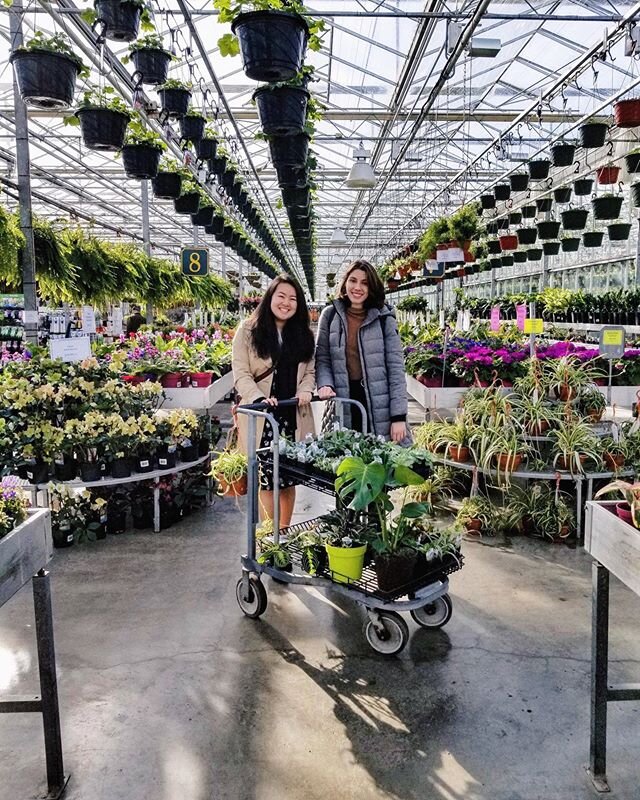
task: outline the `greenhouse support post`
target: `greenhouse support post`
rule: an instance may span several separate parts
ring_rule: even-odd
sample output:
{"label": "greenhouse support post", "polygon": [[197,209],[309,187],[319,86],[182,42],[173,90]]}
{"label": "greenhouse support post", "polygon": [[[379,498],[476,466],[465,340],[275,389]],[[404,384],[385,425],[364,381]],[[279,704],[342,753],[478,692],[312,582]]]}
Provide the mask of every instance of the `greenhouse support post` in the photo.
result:
{"label": "greenhouse support post", "polygon": [[[24,303],[24,332],[26,342],[38,344],[38,314],[35,263],[35,252],[32,217],[29,142],[27,115],[26,107],[21,98],[14,70],[13,75],[13,87],[15,111],[15,130],[20,228],[25,238],[25,245],[22,249],[21,260]],[[13,51],[23,44],[22,23],[23,8],[21,0],[16,0],[9,10],[11,45]]]}
{"label": "greenhouse support post", "polygon": [[[141,180],[141,210],[142,222],[143,246],[145,254],[149,257],[151,252],[149,213],[149,196],[148,179]],[[152,303],[148,301],[146,305],[145,315],[147,324],[152,324],[153,320],[153,308]]]}
{"label": "greenhouse support post", "polygon": [[[635,280],[636,286],[640,284],[640,230],[637,239],[636,249],[635,264]],[[637,222],[640,229],[640,217]]]}

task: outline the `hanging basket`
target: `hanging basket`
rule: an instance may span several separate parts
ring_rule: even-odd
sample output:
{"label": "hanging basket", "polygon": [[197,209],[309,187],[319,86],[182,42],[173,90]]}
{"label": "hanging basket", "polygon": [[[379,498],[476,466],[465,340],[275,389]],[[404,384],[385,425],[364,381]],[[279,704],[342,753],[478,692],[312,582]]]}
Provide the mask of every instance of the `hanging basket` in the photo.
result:
{"label": "hanging basket", "polygon": [[600,220],[617,219],[620,215],[623,199],[622,195],[607,195],[609,196],[596,197],[592,199],[592,205],[594,218]]}
{"label": "hanging basket", "polygon": [[208,160],[208,167],[210,172],[214,174],[219,176],[223,174],[226,170],[227,164],[226,158],[223,156],[214,156]]}
{"label": "hanging basket", "polygon": [[604,145],[608,129],[607,123],[586,123],[579,127],[580,145],[584,148],[596,148]]}
{"label": "hanging basket", "polygon": [[494,196],[497,201],[505,201],[509,199],[511,195],[511,185],[506,183],[501,184],[497,184],[494,189]]}
{"label": "hanging basket", "polygon": [[181,177],[178,173],[170,172],[158,172],[156,176],[152,179],[152,189],[155,197],[161,199],[175,199],[180,196],[181,188]]}
{"label": "hanging basket", "polygon": [[180,123],[181,139],[194,143],[200,141],[204,134],[204,130],[206,123],[206,119],[202,116],[187,115],[180,118]]}
{"label": "hanging basket", "polygon": [[267,86],[258,88],[253,95],[256,104],[261,125],[264,134],[279,136],[298,134],[303,131],[306,119],[307,104],[310,95],[308,91],[300,87],[281,86],[273,89]]}
{"label": "hanging basket", "polygon": [[640,99],[636,98],[617,101],[614,105],[614,122],[617,127],[626,128],[630,128],[640,126]]}
{"label": "hanging basket", "polygon": [[542,240],[546,240],[557,239],[559,232],[561,223],[558,221],[549,220],[547,221],[541,221],[537,223],[538,236]]}
{"label": "hanging basket", "polygon": [[515,173],[509,176],[510,185],[512,191],[526,191],[529,184],[530,178],[528,173]]}
{"label": "hanging basket", "polygon": [[158,94],[160,99],[162,111],[166,113],[171,119],[179,119],[186,115],[189,108],[191,97],[191,93],[188,89],[178,88],[170,88],[166,89],[159,89]]}
{"label": "hanging basket", "polygon": [[220,177],[220,183],[226,190],[231,190],[236,182],[237,174],[234,170],[226,170]]}
{"label": "hanging basket", "polygon": [[195,148],[198,159],[204,160],[209,160],[215,158],[217,149],[217,139],[208,137],[203,137],[195,142]]}
{"label": "hanging basket", "polygon": [[640,206],[640,182],[635,182],[631,186],[630,198],[636,207]]}
{"label": "hanging basket", "polygon": [[575,209],[568,209],[561,212],[562,226],[564,230],[583,230],[586,225],[589,212],[587,208],[577,208]]}
{"label": "hanging basket", "polygon": [[514,262],[514,258],[513,255],[504,255],[502,256],[501,257],[501,263],[503,267],[506,266],[513,266]]}
{"label": "hanging basket", "polygon": [[602,244],[604,232],[600,231],[591,231],[582,233],[582,239],[584,247],[591,248],[600,247]]}
{"label": "hanging basket", "polygon": [[232,24],[232,31],[238,37],[245,75],[250,79],[270,83],[290,80],[299,72],[305,52],[309,31],[306,21],[298,14],[279,11],[265,10],[239,14]]}
{"label": "hanging basket", "polygon": [[537,206],[534,204],[522,206],[521,210],[523,218],[527,219],[536,217],[537,211]]}
{"label": "hanging basket", "polygon": [[86,147],[93,150],[114,151],[122,149],[124,142],[126,130],[129,120],[129,115],[122,112],[104,108],[82,108],[75,113],[80,122],[80,127],[83,140]]}
{"label": "hanging basket", "polygon": [[553,204],[553,199],[549,197],[536,199],[536,207],[538,212],[545,213],[551,211]]}
{"label": "hanging basket", "polygon": [[496,202],[496,197],[492,194],[486,194],[480,196],[480,201],[482,209],[487,210],[495,208]]}
{"label": "hanging basket", "polygon": [[527,166],[531,180],[540,180],[548,178],[551,162],[547,159],[538,159],[530,161]]}
{"label": "hanging basket", "polygon": [[574,162],[575,148],[575,144],[559,143],[551,146],[552,162],[554,167],[564,167],[569,166]]}
{"label": "hanging basket", "polygon": [[545,241],[542,246],[544,255],[551,256],[558,255],[560,248],[560,241]]}
{"label": "hanging basket", "polygon": [[283,204],[287,207],[298,207],[307,208],[310,201],[310,196],[308,187],[303,187],[301,188],[284,188],[282,191],[282,196]]}
{"label": "hanging basket", "polygon": [[279,188],[298,188],[308,185],[308,175],[305,167],[295,167],[284,165],[276,167]]}
{"label": "hanging basket", "polygon": [[200,204],[200,193],[196,191],[192,191],[181,195],[174,200],[174,206],[176,213],[183,214],[197,214]]}
{"label": "hanging basket", "polygon": [[640,151],[638,152],[632,152],[626,155],[625,158],[626,168],[629,173],[635,173],[640,172]]}
{"label": "hanging basket", "polygon": [[273,137],[269,139],[269,145],[273,164],[277,168],[283,166],[302,168],[306,165],[308,155],[309,143],[309,139],[308,135],[303,133],[292,136],[287,136]]}
{"label": "hanging basket", "polygon": [[557,204],[566,204],[570,202],[572,193],[572,187],[561,187],[554,190],[554,199]]}
{"label": "hanging basket", "polygon": [[491,269],[497,269],[502,267],[502,262],[501,258],[497,258],[493,257],[495,258],[490,258],[488,261],[489,264]]}
{"label": "hanging basket", "polygon": [[516,250],[518,246],[518,239],[517,235],[504,235],[499,238],[499,242],[501,250],[504,251]]}
{"label": "hanging basket", "polygon": [[515,251],[513,254],[513,258],[515,263],[523,263],[527,261],[527,255],[526,251]]}
{"label": "hanging basket", "polygon": [[538,261],[542,258],[543,252],[543,248],[529,248],[526,252],[528,261]]}
{"label": "hanging basket", "polygon": [[496,235],[498,232],[498,225],[496,221],[486,222],[486,230],[487,234],[492,235]]}
{"label": "hanging basket", "polygon": [[524,245],[534,244],[537,240],[538,232],[536,228],[519,228],[516,232],[519,240],[519,244]]}
{"label": "hanging basket", "polygon": [[594,182],[593,178],[585,178],[574,181],[573,187],[574,189],[574,194],[577,196],[587,196],[591,194],[593,190]]}
{"label": "hanging basket", "polygon": [[581,241],[580,237],[566,237],[561,240],[561,248],[563,252],[574,252],[578,251]]}
{"label": "hanging basket", "polygon": [[169,67],[172,57],[170,53],[161,49],[151,48],[141,48],[132,52],[131,56],[136,72],[140,72],[142,84],[153,85],[161,85],[167,80]]}
{"label": "hanging basket", "polygon": [[94,7],[98,18],[104,21],[106,25],[105,35],[107,39],[115,41],[132,41],[137,38],[140,24],[142,6],[134,3],[120,0],[95,0]]}
{"label": "hanging basket", "polygon": [[509,213],[508,218],[510,225],[518,225],[522,223],[523,214],[519,211]]}
{"label": "hanging basket", "polygon": [[150,145],[142,144],[125,145],[122,149],[122,154],[123,164],[127,177],[138,179],[151,179],[155,177],[157,173],[162,152],[161,148]]}
{"label": "hanging basket", "polygon": [[199,209],[196,213],[191,215],[192,224],[195,226],[199,226],[204,227],[212,224],[215,211],[215,207],[212,205],[201,205]]}
{"label": "hanging basket", "polygon": [[45,109],[63,109],[72,106],[77,77],[81,68],[75,60],[63,54],[46,51],[35,51],[17,50],[9,56],[14,68],[21,98],[28,105]]}
{"label": "hanging basket", "polygon": [[496,239],[492,239],[487,241],[487,245],[488,253],[494,255],[501,254],[502,250],[500,243],[500,241]]}
{"label": "hanging basket", "polygon": [[508,217],[501,217],[496,220],[497,231],[504,231],[509,229],[509,222]]}
{"label": "hanging basket", "polygon": [[605,166],[597,169],[597,183],[600,185],[610,185],[618,183],[618,178],[620,171],[620,167],[614,166]]}
{"label": "hanging basket", "polygon": [[607,225],[609,241],[623,241],[628,240],[631,228],[631,223],[615,223]]}

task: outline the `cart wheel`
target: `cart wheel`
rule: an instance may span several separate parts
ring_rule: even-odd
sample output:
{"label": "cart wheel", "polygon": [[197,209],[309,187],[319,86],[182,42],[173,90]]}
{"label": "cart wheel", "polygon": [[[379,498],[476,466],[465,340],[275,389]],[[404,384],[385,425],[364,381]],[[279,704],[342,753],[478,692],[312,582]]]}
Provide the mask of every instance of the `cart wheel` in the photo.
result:
{"label": "cart wheel", "polygon": [[451,617],[453,609],[451,599],[448,594],[444,594],[433,602],[419,608],[411,610],[410,613],[415,622],[423,628],[440,628],[447,624]]}
{"label": "cart wheel", "polygon": [[408,626],[404,620],[398,613],[391,611],[378,611],[380,620],[384,628],[384,634],[379,633],[369,618],[365,624],[364,629],[365,637],[372,648],[379,653],[390,656],[400,653],[407,643],[409,636]]}
{"label": "cart wheel", "polygon": [[238,604],[245,615],[250,618],[255,619],[259,618],[265,611],[267,607],[267,593],[262,583],[258,578],[251,576],[249,580],[248,598],[243,597],[243,578],[239,579],[236,588],[236,596]]}

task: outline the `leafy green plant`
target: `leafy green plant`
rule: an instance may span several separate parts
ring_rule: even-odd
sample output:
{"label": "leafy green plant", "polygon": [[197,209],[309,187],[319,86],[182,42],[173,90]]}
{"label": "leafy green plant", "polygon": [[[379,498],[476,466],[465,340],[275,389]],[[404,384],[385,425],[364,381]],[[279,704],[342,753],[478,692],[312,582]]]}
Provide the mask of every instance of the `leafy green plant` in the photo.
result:
{"label": "leafy green plant", "polygon": [[475,521],[479,520],[481,524],[481,530],[486,533],[492,534],[492,530],[494,517],[494,510],[490,501],[481,495],[478,495],[464,499],[456,516],[456,523],[466,528]]}
{"label": "leafy green plant", "polygon": [[185,90],[190,92],[192,88],[192,84],[190,82],[186,82],[176,79],[171,78],[166,81],[162,84],[157,87],[157,91],[170,90]]}
{"label": "leafy green plant", "polygon": [[79,69],[79,76],[86,79],[89,75],[89,69],[84,64],[81,59],[72,49],[69,39],[62,33],[57,33],[51,36],[47,36],[43,31],[36,31],[33,37],[23,46],[17,49],[29,52],[48,52],[66,56],[76,63]]}
{"label": "leafy green plant", "polygon": [[[137,39],[129,45],[129,52],[133,53],[137,51],[146,49],[153,50],[159,50],[168,54],[170,54],[166,47],[164,45],[162,37],[156,33],[153,33]],[[121,60],[125,63],[129,63],[130,57],[125,55]],[[171,55],[172,60],[176,60],[175,56]]]}
{"label": "leafy green plant", "polygon": [[125,144],[130,145],[144,145],[156,148],[162,151],[166,151],[166,146],[159,135],[147,127],[139,115],[135,115],[130,121],[128,126],[125,140]]}
{"label": "leafy green plant", "polygon": [[[140,26],[141,30],[148,33],[155,31],[155,27],[151,18],[150,11],[146,0],[121,0],[121,2],[126,2],[141,8]],[[94,23],[98,17],[96,10],[93,7],[85,10],[80,15],[82,19],[90,25]]]}
{"label": "leafy green plant", "polygon": [[557,428],[550,431],[549,436],[553,443],[553,464],[555,468],[559,466],[572,472],[584,472],[583,462],[589,460],[598,466],[601,462],[601,447],[598,439],[593,433],[589,425],[584,422],[573,419],[561,422]]}
{"label": "leafy green plant", "polygon": [[210,476],[217,480],[221,480],[228,484],[232,484],[240,480],[247,475],[248,463],[247,455],[237,450],[225,450],[211,460]]}
{"label": "leafy green plant", "polygon": [[[95,87],[87,89],[84,93],[81,100],[78,105],[78,110],[89,109],[104,109],[125,114],[130,120],[132,116],[132,112],[124,102],[115,92],[113,87],[108,86],[101,89]],[[79,119],[76,114],[64,117],[64,125],[79,126]]]}

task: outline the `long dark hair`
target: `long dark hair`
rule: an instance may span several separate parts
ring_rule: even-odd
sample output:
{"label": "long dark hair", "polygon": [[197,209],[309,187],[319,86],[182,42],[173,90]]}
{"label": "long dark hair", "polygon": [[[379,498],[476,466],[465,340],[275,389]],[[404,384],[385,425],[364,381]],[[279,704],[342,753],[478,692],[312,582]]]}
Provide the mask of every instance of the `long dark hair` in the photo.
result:
{"label": "long dark hair", "polygon": [[309,361],[313,357],[315,348],[314,338],[310,328],[309,314],[304,294],[298,282],[288,274],[284,273],[275,278],[269,286],[251,318],[253,325],[251,335],[252,346],[260,358],[276,360],[280,353],[280,347],[275,319],[271,307],[272,298],[278,286],[284,283],[293,287],[296,293],[297,305],[295,314],[286,322],[282,332],[283,347],[299,362]]}
{"label": "long dark hair", "polygon": [[368,295],[364,305],[365,309],[374,308],[382,309],[385,302],[385,293],[382,281],[374,267],[367,261],[363,259],[357,259],[348,266],[339,289],[338,296],[349,307],[350,301],[347,295],[346,287],[349,276],[356,270],[360,270],[366,273],[367,277],[368,291]]}

